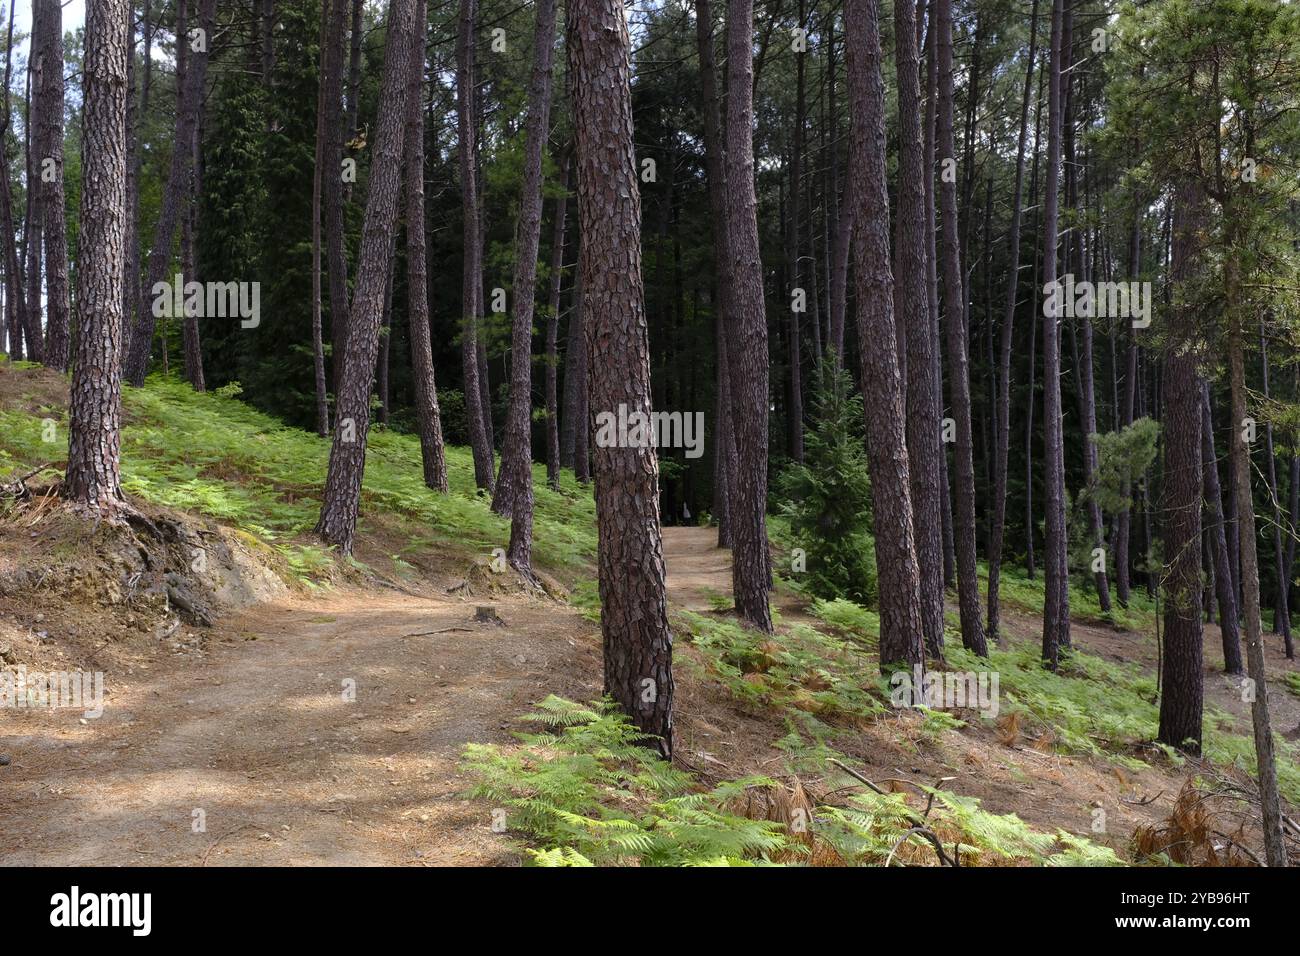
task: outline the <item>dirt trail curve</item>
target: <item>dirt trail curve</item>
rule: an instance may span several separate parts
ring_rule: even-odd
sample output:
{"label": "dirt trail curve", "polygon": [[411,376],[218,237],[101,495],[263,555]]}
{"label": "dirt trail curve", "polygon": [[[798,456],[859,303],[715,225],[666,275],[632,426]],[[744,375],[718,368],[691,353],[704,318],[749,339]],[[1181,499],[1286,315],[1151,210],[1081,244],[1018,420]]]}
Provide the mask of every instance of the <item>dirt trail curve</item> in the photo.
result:
{"label": "dirt trail curve", "polygon": [[[104,716],[83,721],[80,711],[0,712],[0,748],[13,762],[0,770],[0,865],[509,864],[516,858],[505,840],[492,832],[485,805],[460,799],[468,781],[455,770],[465,742],[509,742],[516,717],[548,692],[586,700],[598,694],[601,681],[599,630],[574,611],[521,596],[493,596],[504,627],[472,623],[475,601],[367,592],[348,592],[254,607],[206,632],[203,653],[187,658],[165,656],[131,673],[107,673]],[[729,555],[715,550],[712,530],[667,528],[664,534],[670,589],[677,604],[706,609],[708,591],[729,591]],[[348,681],[355,682],[355,702],[342,698]]]}
{"label": "dirt trail curve", "polygon": [[[0,750],[11,755],[12,765],[0,768],[0,864],[13,865],[70,864],[487,864],[512,862],[514,855],[491,827],[484,805],[458,799],[467,782],[455,769],[465,741],[508,741],[513,719],[549,691],[584,698],[599,690],[598,634],[576,614],[521,597],[492,599],[507,626],[473,625],[473,602],[355,593],[258,607],[221,623],[209,637],[201,660],[161,661],[142,673],[106,675],[107,701],[103,717],[82,721],[80,711],[6,712],[0,719]],[[343,700],[348,681],[355,685],[355,703]]]}
{"label": "dirt trail curve", "polygon": [[[0,772],[0,865],[447,865],[510,865],[518,859],[508,840],[492,832],[486,805],[460,798],[469,781],[455,772],[465,742],[511,742],[516,717],[547,692],[587,700],[601,692],[599,629],[568,608],[514,594],[491,597],[506,626],[474,624],[474,600],[353,591],[259,606],[218,623],[195,656],[162,654],[125,672],[107,672],[105,714],[87,721],[78,711],[0,711],[0,751],[12,759]],[[957,759],[962,767],[978,756],[962,786],[1002,812],[1014,810],[1033,822],[1069,826],[1043,809],[1058,802],[1085,807],[1108,773],[1075,765],[1044,783],[989,779],[990,767],[1012,758],[994,742],[959,739],[963,747],[984,749]],[[730,757],[732,747],[760,747],[780,732],[739,711],[698,681],[679,684],[681,752],[698,766],[719,763],[704,748]],[[729,593],[729,553],[715,549],[716,531],[702,528],[664,528],[670,599],[678,606],[707,611],[711,595]],[[1080,641],[1111,657],[1144,660],[1152,641],[1080,626]],[[883,759],[883,774],[899,759],[919,761],[872,737],[859,757]],[[1295,725],[1295,701],[1280,693],[1278,726]],[[1008,625],[1028,636],[1038,622],[1014,613]],[[769,754],[735,755],[734,776]],[[1178,785],[1162,776],[1146,787],[1152,793]],[[1218,697],[1218,678],[1206,681],[1211,697]],[[355,685],[355,702],[344,701],[346,687]],[[955,772],[936,763],[926,774]],[[1068,799],[1053,789],[1075,785]]]}

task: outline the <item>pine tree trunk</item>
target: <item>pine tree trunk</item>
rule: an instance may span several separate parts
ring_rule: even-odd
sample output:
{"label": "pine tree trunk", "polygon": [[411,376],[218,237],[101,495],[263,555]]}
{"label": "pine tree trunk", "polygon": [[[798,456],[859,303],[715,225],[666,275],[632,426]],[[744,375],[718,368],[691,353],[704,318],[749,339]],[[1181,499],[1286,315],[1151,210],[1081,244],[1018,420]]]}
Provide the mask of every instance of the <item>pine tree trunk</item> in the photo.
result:
{"label": "pine tree trunk", "polygon": [[543,158],[549,126],[555,29],[555,0],[538,0],[532,75],[529,87],[524,166],[519,216],[517,224],[513,294],[514,299],[508,418],[493,509],[511,517],[511,532],[507,561],[523,576],[530,579],[534,496],[531,463],[532,332],[542,212]]}
{"label": "pine tree trunk", "polygon": [[[1230,257],[1225,264],[1225,302],[1229,304],[1228,350],[1232,412],[1231,464],[1234,476],[1247,665],[1251,689],[1254,695],[1251,712],[1262,813],[1262,826],[1268,866],[1287,867],[1287,852],[1283,835],[1274,743],[1268,706],[1267,672],[1263,649],[1255,518],[1250,477],[1251,465],[1243,422],[1247,414],[1240,304],[1240,264]],[[1225,246],[1232,249],[1234,229],[1229,210],[1223,215],[1228,221]]]}
{"label": "pine tree trunk", "polygon": [[[804,282],[799,251],[801,209],[800,202],[806,109],[805,52],[796,52],[796,92],[795,123],[792,135],[789,196],[786,240],[789,260],[789,284],[803,289],[805,306],[808,298],[808,290]],[[803,387],[801,377],[801,331],[800,312],[791,306],[789,321],[789,382],[788,441],[790,458],[801,464],[804,460]],[[806,26],[804,0],[799,0],[797,24],[801,29]]]}
{"label": "pine tree trunk", "polygon": [[872,482],[875,545],[880,597],[880,663],[882,668],[922,666],[924,653],[920,592],[920,570],[916,554],[902,383],[897,365],[892,280],[889,267],[889,201],[886,187],[885,102],[877,2],[873,0],[847,0],[845,9],[846,59],[852,125],[850,190],[856,232],[855,275],[857,325],[866,414],[867,444]]}
{"label": "pine tree trunk", "polygon": [[388,16],[386,48],[374,142],[374,150],[350,323],[351,327],[338,400],[334,435],[317,533],[344,555],[351,554],[358,515],[369,425],[371,384],[376,364],[396,218],[399,206],[410,59],[414,52],[414,0],[391,0]]}
{"label": "pine tree trunk", "polygon": [[[981,656],[987,656],[978,583],[972,423],[963,280],[958,229],[957,190],[952,177],[942,176],[941,181],[944,311],[949,368],[950,409],[955,422],[956,442],[954,448],[954,541],[956,552],[959,606],[963,645]],[[955,156],[953,125],[952,0],[936,0],[938,103],[937,152],[941,160]]]}
{"label": "pine tree trunk", "polygon": [[730,390],[730,372],[726,336],[735,292],[732,272],[727,266],[731,261],[727,224],[726,201],[727,191],[723,120],[717,86],[713,32],[713,19],[709,0],[695,0],[696,35],[699,64],[714,273],[715,338],[716,372],[715,457],[713,507],[718,528],[718,548],[731,548],[734,543],[731,511],[736,479],[734,434]]}
{"label": "pine tree trunk", "polygon": [[128,27],[127,92],[126,123],[127,164],[126,200],[128,217],[125,228],[125,252],[126,258],[123,288],[123,314],[128,330],[135,307],[140,298],[139,259],[139,213],[140,205],[139,186],[142,169],[142,152],[139,143],[143,112],[140,108],[151,67],[150,0],[145,0],[142,17],[145,42],[143,58],[144,75],[137,90],[135,63],[135,36],[133,27]]}
{"label": "pine tree trunk", "polygon": [[[1294,650],[1287,603],[1289,571],[1285,563],[1285,554],[1282,543],[1282,517],[1276,472],[1276,456],[1274,447],[1272,422],[1268,421],[1265,427],[1268,487],[1273,515],[1273,536],[1275,571],[1273,630],[1283,636],[1287,659],[1294,659]],[[1260,344],[1263,392],[1266,403],[1271,399],[1269,381],[1268,352],[1264,327],[1261,321]]]}
{"label": "pine tree trunk", "polygon": [[[1068,570],[1064,467],[1063,429],[1060,382],[1059,316],[1045,306],[1042,326],[1044,407],[1045,537],[1044,575],[1045,597],[1042,654],[1051,669],[1056,670],[1060,648],[1069,646]],[[1059,181],[1061,157],[1062,113],[1062,21],[1064,0],[1053,0],[1049,78],[1049,121],[1042,259],[1044,288],[1052,287],[1057,280],[1057,237],[1059,217]]]}
{"label": "pine tree trunk", "polygon": [[44,361],[47,366],[62,371],[67,371],[69,361],[70,335],[68,254],[66,230],[63,151],[64,123],[64,101],[62,8],[59,0],[37,0],[40,39],[36,75],[39,79],[34,95],[41,166],[37,180],[42,196],[46,268],[47,332]]}
{"label": "pine tree trunk", "polygon": [[[650,364],[640,255],[641,213],[633,135],[630,85],[630,39],[621,3],[611,0],[570,0],[567,9],[568,50],[573,90],[579,214],[582,237],[580,264],[591,320],[585,334],[590,355],[592,405],[598,411],[616,411],[620,405],[647,415],[651,410]],[[595,448],[599,583],[606,691],[645,733],[655,735],[660,754],[671,759],[673,748],[672,635],[668,624],[665,574],[658,505],[658,460],[652,444]]]}
{"label": "pine tree trunk", "polygon": [[423,42],[427,27],[426,0],[416,0],[416,48],[411,57],[405,133],[405,200],[408,319],[415,398],[415,413],[421,448],[424,482],[431,490],[448,493],[448,475],[433,361],[428,296],[424,177],[424,107],[423,100],[425,63]]}
{"label": "pine tree trunk", "polygon": [[562,168],[561,193],[556,200],[554,215],[550,270],[551,286],[546,331],[546,354],[545,387],[548,485],[554,490],[559,490],[561,459],[558,408],[558,329],[563,287],[564,259],[567,228],[567,206],[571,174],[572,157],[567,152],[561,163]]}
{"label": "pine tree trunk", "polygon": [[0,173],[3,177],[0,187],[0,221],[4,232],[3,243],[5,282],[5,312],[9,333],[8,355],[12,360],[23,360],[25,354],[23,344],[26,305],[21,263],[16,242],[16,233],[12,205],[12,189],[9,177],[9,161],[7,147],[12,118],[10,96],[13,42],[14,3],[10,3],[6,43],[5,83],[3,92],[4,120],[0,130]]}
{"label": "pine tree trunk", "polygon": [[476,165],[477,143],[474,78],[474,34],[477,16],[477,0],[460,0],[456,79],[459,141],[458,147],[462,197],[464,262],[462,293],[464,322],[461,332],[462,369],[464,382],[463,393],[473,455],[476,487],[491,494],[494,482],[494,456],[486,422],[490,409],[484,407],[480,376],[478,345],[480,318],[482,314],[482,274],[480,228]]}
{"label": "pine tree trunk", "polygon": [[127,0],[89,0],[86,13],[82,127],[83,182],[79,220],[77,317],[78,333],[70,396],[70,437],[63,497],[101,519],[111,519],[125,503],[120,483],[121,384],[119,370],[122,329],[122,278],[125,264],[126,178],[125,127],[129,8]]}
{"label": "pine tree trunk", "polygon": [[561,467],[573,468],[576,472],[575,450],[581,417],[579,409],[580,395],[585,393],[586,383],[584,351],[583,346],[585,336],[582,329],[580,301],[581,279],[580,272],[575,269],[566,334],[563,398],[560,445]]}
{"label": "pine tree trunk", "polygon": [[[200,332],[197,311],[187,307],[184,311],[182,326],[184,361],[186,378],[196,392],[204,392],[206,388],[203,370]],[[191,186],[183,200],[184,206],[181,215],[181,270],[187,281],[199,281],[195,261],[194,204]]]}
{"label": "pine tree trunk", "polygon": [[317,108],[312,203],[312,341],[318,436],[323,438],[329,435],[329,417],[327,387],[324,368],[321,269],[321,213],[323,182],[323,166],[325,154],[326,70],[327,43],[331,6],[331,0],[322,0],[321,15],[321,61]]}
{"label": "pine tree trunk", "polygon": [[[1117,599],[1121,606],[1127,607],[1131,590],[1130,549],[1132,518],[1132,504],[1126,504],[1120,511],[1116,525],[1115,559]],[[1135,333],[1130,327],[1127,334],[1129,342],[1126,359],[1125,390],[1121,423],[1124,428],[1131,425],[1135,419],[1136,391],[1140,356]],[[1130,227],[1128,256],[1130,277],[1135,281],[1140,274],[1141,226],[1140,201],[1135,194]],[[1131,501],[1132,485],[1127,475],[1120,491],[1126,502]]]}
{"label": "pine tree trunk", "polygon": [[[1203,699],[1201,595],[1201,559],[1202,455],[1199,446],[1202,436],[1202,405],[1197,353],[1191,348],[1197,322],[1188,305],[1181,305],[1172,310],[1167,330],[1171,340],[1165,357],[1164,392],[1164,571],[1162,577],[1165,603],[1158,740],[1197,756],[1201,752]],[[1198,232],[1203,227],[1204,211],[1200,191],[1183,185],[1175,192],[1174,248],[1170,282],[1179,285],[1194,279],[1202,268]]]}
{"label": "pine tree trunk", "polygon": [[1010,400],[1014,322],[1020,284],[1020,240],[1025,159],[1028,140],[1029,111],[1037,49],[1039,0],[1033,0],[1026,71],[1022,94],[1011,217],[1008,229],[1008,277],[1000,339],[996,405],[997,429],[993,480],[994,484],[989,542],[987,598],[987,629],[989,641],[998,642],[1000,637],[999,583],[1005,528],[1010,436]]}
{"label": "pine tree trunk", "polygon": [[584,485],[591,480],[590,438],[591,434],[590,393],[590,364],[588,359],[587,336],[585,328],[584,281],[581,269],[576,273],[570,322],[572,328],[577,330],[578,340],[572,356],[572,370],[575,384],[574,391],[574,470],[576,479]]}
{"label": "pine tree trunk", "polygon": [[726,135],[727,230],[734,281],[734,297],[727,315],[727,335],[734,438],[737,451],[737,470],[731,509],[733,529],[733,591],[736,611],[743,621],[764,632],[773,631],[768,596],[770,573],[766,520],[769,388],[768,383],[768,333],[765,314],[754,183],[753,126],[753,0],[731,0],[728,10],[728,85]]}
{"label": "pine tree trunk", "polygon": [[365,0],[351,0],[351,20],[346,116],[347,139],[351,141],[356,138],[359,128],[359,105],[361,73],[363,10]]}
{"label": "pine tree trunk", "polygon": [[322,31],[321,78],[320,90],[323,101],[323,116],[319,127],[322,199],[324,206],[331,345],[331,364],[330,379],[337,393],[341,376],[343,357],[346,353],[349,326],[348,275],[344,212],[344,120],[342,116],[342,85],[343,57],[349,0],[322,0],[328,10],[327,27]]}
{"label": "pine tree trunk", "polygon": [[925,166],[915,0],[896,0],[894,7],[894,32],[898,83],[899,135],[898,209],[895,225],[893,302],[898,331],[905,341],[905,353],[911,373],[906,376],[906,428],[916,553],[920,571],[920,596],[923,634],[927,651],[935,658],[942,656],[944,623],[943,556],[940,468],[943,456],[937,371],[938,353],[928,307],[927,216],[924,178]]}
{"label": "pine tree trunk", "polygon": [[1218,460],[1214,442],[1209,384],[1202,379],[1201,386],[1202,422],[1201,428],[1203,480],[1208,522],[1207,535],[1210,540],[1215,573],[1215,582],[1226,674],[1241,675],[1243,670],[1238,624],[1238,606],[1230,563],[1224,516],[1223,498],[1218,472]]}

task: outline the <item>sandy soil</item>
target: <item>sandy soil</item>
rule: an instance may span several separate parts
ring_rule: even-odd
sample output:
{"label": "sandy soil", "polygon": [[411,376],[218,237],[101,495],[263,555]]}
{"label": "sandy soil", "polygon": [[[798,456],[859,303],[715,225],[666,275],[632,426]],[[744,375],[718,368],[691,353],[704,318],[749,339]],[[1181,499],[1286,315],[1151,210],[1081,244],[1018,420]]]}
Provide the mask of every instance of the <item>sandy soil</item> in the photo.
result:
{"label": "sandy soil", "polygon": [[[569,607],[517,593],[467,598],[343,590],[316,598],[292,597],[230,616],[190,645],[107,667],[107,707],[98,720],[67,711],[5,711],[0,717],[0,750],[12,763],[0,768],[0,863],[8,865],[262,865],[514,865],[518,855],[508,839],[491,832],[490,807],[461,798],[468,782],[455,769],[465,742],[509,742],[518,716],[548,692],[586,700],[600,694],[600,631]],[[864,725],[845,750],[869,776],[900,776],[930,784],[949,776],[948,789],[982,798],[989,809],[1017,813],[1035,825],[1088,835],[1094,807],[1109,811],[1108,842],[1122,849],[1135,825],[1163,819],[1188,770],[1117,771],[1112,765],[1049,753],[1022,739],[1007,745],[985,730],[924,736],[908,714]],[[693,667],[694,649],[679,642],[677,761],[709,779],[782,771],[785,755],[771,745],[787,731],[778,715],[748,712]],[[710,529],[665,528],[670,597],[676,605],[708,611],[710,593],[729,593],[729,558]],[[1075,640],[1100,653],[1147,661],[1150,639],[1080,627]],[[477,603],[493,603],[505,626],[473,623]],[[1035,621],[1009,613],[1012,630],[1031,635]],[[816,775],[801,781],[816,793],[829,790]],[[1289,701],[1280,727],[1293,725],[1295,706]],[[787,600],[787,619],[799,609]]]}

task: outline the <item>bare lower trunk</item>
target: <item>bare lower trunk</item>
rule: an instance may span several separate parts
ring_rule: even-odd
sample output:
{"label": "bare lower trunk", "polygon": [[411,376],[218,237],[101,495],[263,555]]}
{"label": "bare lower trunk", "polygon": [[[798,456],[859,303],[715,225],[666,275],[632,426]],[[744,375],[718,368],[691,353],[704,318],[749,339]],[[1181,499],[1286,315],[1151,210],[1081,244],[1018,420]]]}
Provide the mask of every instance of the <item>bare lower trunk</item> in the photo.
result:
{"label": "bare lower trunk", "polygon": [[80,213],[77,310],[78,335],[70,396],[68,461],[63,496],[101,518],[109,518],[125,504],[120,484],[120,450],[121,389],[119,369],[122,331],[122,279],[125,258],[126,182],[125,122],[128,5],[126,0],[93,0],[87,6],[83,76],[82,146],[83,178]]}
{"label": "bare lower trunk", "polygon": [[893,312],[893,281],[889,268],[889,210],[885,169],[885,97],[876,0],[847,0],[845,16],[848,78],[852,118],[851,167],[858,172],[852,179],[850,192],[855,210],[855,282],[858,334],[866,413],[867,442],[872,479],[876,557],[880,578],[880,663],[882,668],[921,666],[924,656],[920,592],[920,570],[915,549],[903,389],[898,368]]}
{"label": "bare lower trunk", "polygon": [[464,264],[462,288],[463,316],[461,343],[464,399],[473,455],[476,487],[491,494],[494,481],[494,456],[485,418],[491,411],[483,405],[478,348],[480,317],[482,313],[482,275],[476,163],[477,133],[475,124],[474,53],[474,35],[477,13],[477,0],[460,0],[456,79],[459,141],[458,147],[462,197]]}
{"label": "bare lower trunk", "polygon": [[531,418],[531,393],[532,335],[538,250],[541,232],[543,156],[549,126],[552,64],[555,32],[555,0],[538,0],[532,75],[530,83],[524,171],[519,218],[516,228],[514,295],[508,420],[502,448],[502,462],[493,505],[497,513],[510,514],[512,521],[507,561],[523,576],[532,577],[531,558],[534,493],[532,485]]}
{"label": "bare lower trunk", "polygon": [[[1262,825],[1268,866],[1287,866],[1287,852],[1282,829],[1282,813],[1277,778],[1275,751],[1268,705],[1267,673],[1263,649],[1255,523],[1250,477],[1251,465],[1243,428],[1234,424],[1231,457],[1235,483],[1247,666],[1253,699],[1251,712],[1262,810]],[[1247,414],[1241,319],[1235,308],[1230,304],[1228,344],[1233,424],[1242,422]],[[1230,260],[1227,266],[1227,304],[1239,303],[1237,265]]]}
{"label": "bare lower trunk", "polygon": [[1218,473],[1218,461],[1214,443],[1209,385],[1203,380],[1201,386],[1202,420],[1201,428],[1203,481],[1208,523],[1207,536],[1210,541],[1226,673],[1238,675],[1242,673],[1242,659],[1238,626],[1238,606],[1229,559],[1222,493]]}
{"label": "bare lower trunk", "polygon": [[[580,262],[591,319],[586,335],[591,361],[591,400],[596,410],[615,410],[621,405],[648,415],[651,407],[650,365],[640,254],[641,213],[633,139],[630,82],[630,41],[622,6],[614,0],[569,0],[567,34],[574,102],[579,214],[583,239]],[[627,448],[598,446],[595,452],[599,582],[606,692],[624,708],[639,729],[656,737],[660,754],[671,759],[673,747],[672,635],[668,625],[665,574],[658,506],[658,464],[655,448],[645,445]]]}
{"label": "bare lower trunk", "polygon": [[[963,279],[959,238],[956,183],[945,177],[941,180],[944,310],[949,378],[950,409],[955,423],[956,441],[954,445],[954,541],[956,553],[959,606],[963,645],[981,656],[987,656],[978,584],[972,422]],[[939,83],[937,150],[941,159],[955,156],[953,133],[952,0],[935,0]]]}
{"label": "bare lower trunk", "polygon": [[548,485],[554,490],[558,490],[561,461],[558,410],[558,329],[563,283],[567,204],[570,185],[571,156],[566,156],[562,163],[561,195],[556,198],[551,255],[551,288],[546,330],[546,352],[545,387]]}
{"label": "bare lower trunk", "polygon": [[[1197,356],[1191,340],[1195,335],[1196,317],[1186,304],[1172,309],[1167,328],[1171,343],[1165,359],[1164,388],[1164,493],[1165,565],[1162,577],[1165,603],[1158,740],[1196,755],[1201,752],[1203,699],[1201,588],[1202,428],[1202,401]],[[1174,249],[1170,279],[1175,285],[1186,283],[1200,273],[1201,264],[1199,233],[1205,219],[1201,191],[1182,185],[1175,192]]]}
{"label": "bare lower trunk", "polygon": [[64,95],[62,9],[59,0],[39,0],[41,41],[37,55],[41,65],[37,72],[41,82],[34,93],[41,164],[38,180],[42,198],[46,266],[47,334],[44,363],[51,368],[66,372],[69,362],[70,334],[68,253],[66,231],[63,148],[64,130]]}
{"label": "bare lower trunk", "polygon": [[943,456],[937,370],[938,352],[928,307],[927,216],[924,177],[924,151],[915,0],[895,0],[894,15],[899,112],[898,212],[895,226],[893,302],[898,333],[905,337],[905,352],[910,372],[906,377],[906,429],[916,554],[919,568],[922,627],[926,649],[933,658],[943,655],[943,554],[940,468]]}
{"label": "bare lower trunk", "polygon": [[728,88],[726,133],[727,229],[732,268],[735,280],[733,308],[729,310],[727,335],[737,469],[732,506],[733,536],[733,590],[736,610],[742,620],[762,631],[771,632],[772,621],[768,598],[770,574],[766,518],[769,390],[768,346],[754,184],[753,121],[753,0],[731,0],[728,11]]}
{"label": "bare lower trunk", "polygon": [[385,58],[369,188],[363,227],[357,282],[352,302],[349,342],[338,399],[334,436],[317,533],[343,554],[351,554],[358,516],[370,416],[371,383],[376,363],[400,193],[410,58],[414,53],[414,0],[393,0],[389,8]]}
{"label": "bare lower trunk", "polygon": [[[1042,655],[1052,670],[1056,669],[1060,647],[1069,647],[1068,568],[1065,498],[1063,429],[1060,384],[1059,317],[1054,309],[1046,308],[1043,319],[1044,383],[1044,460],[1046,502],[1044,575],[1045,597]],[[1063,55],[1061,34],[1064,0],[1053,0],[1051,55],[1049,70],[1049,126],[1045,197],[1043,267],[1044,288],[1052,287],[1057,280],[1057,244],[1061,147],[1061,114]]]}
{"label": "bare lower trunk", "polygon": [[417,427],[420,440],[424,483],[431,489],[444,493],[448,492],[448,477],[431,342],[426,254],[424,174],[424,112],[423,105],[424,69],[423,40],[427,24],[425,0],[416,0],[417,46],[411,58],[405,134],[405,198],[408,316]]}
{"label": "bare lower trunk", "polygon": [[1011,219],[1008,231],[1008,277],[999,350],[999,371],[997,385],[997,429],[994,468],[994,485],[989,541],[987,599],[987,627],[989,639],[997,643],[1000,629],[999,586],[1005,524],[1010,436],[1010,395],[1014,322],[1020,282],[1020,233],[1026,148],[1028,139],[1029,109],[1037,48],[1037,23],[1039,0],[1033,0],[1026,72],[1022,96]]}

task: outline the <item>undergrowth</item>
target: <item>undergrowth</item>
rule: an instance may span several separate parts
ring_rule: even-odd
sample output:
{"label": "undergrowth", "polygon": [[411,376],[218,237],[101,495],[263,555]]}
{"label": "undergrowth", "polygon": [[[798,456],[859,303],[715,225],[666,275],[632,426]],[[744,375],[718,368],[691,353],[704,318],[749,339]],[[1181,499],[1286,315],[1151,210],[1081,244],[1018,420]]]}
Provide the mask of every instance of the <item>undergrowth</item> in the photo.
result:
{"label": "undergrowth", "polygon": [[[296,573],[309,578],[328,568],[329,556],[316,542],[296,540],[308,536],[317,521],[331,441],[283,424],[237,400],[238,387],[200,394],[183,382],[154,375],[142,389],[124,388],[123,491],[150,504],[195,512],[253,534],[280,550]],[[446,448],[451,491],[443,496],[424,487],[418,437],[373,426],[369,434],[361,513],[362,534],[368,518],[381,514],[403,527],[415,546],[428,545],[470,553],[486,553],[509,542],[509,521],[492,513],[488,502],[474,487],[471,455],[467,448]],[[535,556],[540,565],[556,568],[585,566],[595,553],[594,505],[589,491],[575,483],[571,472],[563,473],[559,493],[546,486],[544,465],[535,469]],[[0,477],[52,461],[59,466],[66,455],[66,408],[50,406],[31,411],[11,408],[0,409]],[[47,418],[55,423],[53,442],[45,423]],[[26,374],[9,367],[4,374]]]}
{"label": "undergrowth", "polygon": [[467,744],[461,767],[475,779],[469,795],[505,811],[504,828],[525,840],[526,862],[541,866],[633,865],[653,866],[748,865],[830,865],[935,864],[939,857],[919,841],[914,828],[924,824],[962,865],[1120,865],[1113,851],[1067,833],[1040,833],[1013,815],[998,815],[982,810],[977,799],[928,788],[920,795],[859,793],[834,804],[814,802],[798,779],[789,786],[767,777],[748,777],[707,787],[641,745],[646,739],[609,700],[582,705],[551,695],[523,719],[544,725],[543,732],[518,734],[519,747]]}

